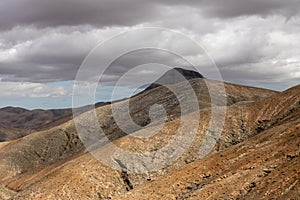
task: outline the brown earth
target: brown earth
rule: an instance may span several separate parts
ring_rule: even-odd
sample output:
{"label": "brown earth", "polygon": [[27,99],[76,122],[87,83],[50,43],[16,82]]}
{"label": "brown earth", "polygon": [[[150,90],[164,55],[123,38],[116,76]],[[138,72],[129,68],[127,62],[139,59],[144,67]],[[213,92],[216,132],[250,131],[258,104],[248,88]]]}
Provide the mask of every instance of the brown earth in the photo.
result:
{"label": "brown earth", "polygon": [[144,184],[121,196],[115,199],[300,199],[300,193],[300,122],[299,115],[297,120],[280,125],[263,132],[247,141],[237,145],[232,146],[205,159],[196,161],[161,177],[156,178],[153,182]]}
{"label": "brown earth", "polygon": [[[300,86],[279,94],[275,92],[261,89],[230,84],[225,84],[228,106],[225,125],[214,151],[206,158],[199,160],[199,148],[207,131],[211,115],[209,96],[205,83],[202,79],[195,79],[190,81],[198,97],[201,110],[201,120],[197,134],[191,146],[178,160],[167,167],[155,172],[144,174],[128,174],[123,171],[115,170],[102,164],[88,153],[84,153],[84,148],[77,135],[73,120],[49,130],[35,133],[21,139],[0,145],[0,177],[2,181],[0,187],[0,197],[7,199],[11,197],[18,199],[101,199],[117,198],[146,199],[192,198],[201,199],[202,194],[213,199],[224,198],[256,198],[264,197],[262,192],[268,192],[271,187],[266,178],[274,172],[271,168],[274,164],[281,173],[283,169],[292,168],[286,173],[289,180],[282,187],[281,193],[269,193],[275,197],[297,197],[297,192],[293,192],[298,186],[299,174],[297,162],[299,151],[299,132],[297,128],[299,124]],[[180,120],[178,112],[178,100],[165,88],[159,87],[143,93],[131,99],[131,114],[135,122],[141,125],[147,125],[149,121],[147,110],[152,105],[158,102],[165,106],[169,119],[160,132],[152,137],[145,139],[127,136],[118,128],[111,116],[111,110],[109,105],[97,108],[97,114],[107,135],[116,145],[128,150],[140,152],[156,150],[162,147],[175,136]],[[108,156],[118,157],[105,146],[95,150],[96,154],[104,153]],[[149,127],[141,130],[133,130],[134,135],[149,134],[156,127]],[[221,99],[217,103],[218,109],[223,109],[226,104],[222,100],[222,95],[215,90],[215,95]],[[183,117],[192,123],[196,123],[193,118],[193,111]],[[261,168],[268,176],[253,178]],[[218,88],[219,82],[209,81],[214,87]],[[273,159],[267,153],[282,155]],[[290,145],[284,145],[287,138],[292,141]],[[284,182],[278,174],[276,182]],[[123,102],[117,102],[117,106],[122,107]],[[262,159],[253,159],[259,154]],[[187,95],[193,91],[182,91]],[[255,168],[244,169],[247,165]],[[202,188],[206,188],[205,192],[201,194]],[[233,186],[227,193],[227,187]],[[285,185],[292,183],[290,188]],[[177,179],[179,185],[176,189]],[[241,178],[246,178],[244,183]],[[243,161],[240,166],[239,160]],[[220,191],[215,189],[220,187]]]}

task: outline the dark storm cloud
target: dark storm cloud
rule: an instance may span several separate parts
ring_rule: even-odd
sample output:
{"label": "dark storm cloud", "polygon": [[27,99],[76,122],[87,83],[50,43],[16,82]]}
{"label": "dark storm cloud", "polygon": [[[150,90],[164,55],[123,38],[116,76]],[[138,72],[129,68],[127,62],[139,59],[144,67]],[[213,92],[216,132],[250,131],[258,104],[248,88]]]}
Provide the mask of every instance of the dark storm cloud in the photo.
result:
{"label": "dark storm cloud", "polygon": [[66,28],[67,27],[52,29],[48,28],[42,30],[31,27],[27,27],[23,29],[19,27],[12,30],[0,33],[0,39],[1,37],[0,43],[4,44],[3,48],[0,52],[0,74],[10,75],[10,80],[17,81],[42,82],[48,82],[66,80],[73,80],[78,69],[82,61],[89,52],[99,41],[98,41],[92,29],[88,34],[83,26],[75,30]]}
{"label": "dark storm cloud", "polygon": [[22,25],[35,25],[39,27],[70,25],[76,25],[89,24],[101,27],[105,26],[122,25],[133,25],[137,23],[143,22],[150,18],[158,17],[160,11],[156,9],[156,4],[150,3],[150,1],[130,0],[83,0],[48,0],[44,1],[38,0],[2,0],[0,3],[0,11],[1,15],[0,22],[0,29],[9,29],[15,26]]}
{"label": "dark storm cloud", "polygon": [[80,0],[51,0],[47,1],[35,0],[2,0],[0,3],[0,11],[1,15],[0,22],[0,29],[8,29],[20,25],[34,25],[40,27],[71,25],[73,26],[87,24],[93,25],[98,27],[113,26],[130,26],[139,23],[162,19],[160,18],[166,14],[162,6],[167,7],[176,7],[180,6],[189,7],[196,9],[205,16],[210,17],[218,17],[222,18],[235,17],[247,15],[258,15],[265,16],[275,14],[281,14],[289,18],[299,13],[299,0],[207,0],[189,0],[185,1],[173,0],[175,1],[159,0],[152,1],[144,0],[88,0],[84,1]]}
{"label": "dark storm cloud", "polygon": [[263,16],[272,15],[276,15],[280,14],[288,18],[293,16],[299,14],[300,6],[300,2],[297,0],[284,0],[286,1],[278,0],[205,0],[200,3],[204,8],[203,11],[205,15],[212,17],[228,18],[241,16],[252,15],[258,15]]}
{"label": "dark storm cloud", "polygon": [[300,84],[300,76],[294,76],[291,74],[296,74],[300,72],[300,68],[299,64],[293,67],[289,68],[284,65],[272,66],[272,63],[265,63],[263,64],[251,65],[251,64],[233,67],[228,68],[224,69],[221,68],[221,72],[224,79],[229,80],[232,82],[239,84],[252,86],[259,87],[269,88],[274,90],[281,91],[288,89],[293,86]]}
{"label": "dark storm cloud", "polygon": [[41,65],[41,64],[21,62],[21,63],[16,62],[14,63],[0,63],[1,74],[6,75],[2,80],[5,81],[13,81],[43,83],[61,81],[74,80],[76,73],[78,69],[78,65],[68,64],[55,64],[55,66],[51,65]]}
{"label": "dark storm cloud", "polygon": [[259,16],[276,15],[280,14],[288,18],[299,14],[300,6],[300,2],[297,0],[284,0],[286,1],[278,0],[192,0],[182,1],[178,0],[176,1],[160,1],[161,3],[177,5],[190,6],[194,8],[199,8],[200,12],[209,17],[229,18],[242,16],[259,15]]}

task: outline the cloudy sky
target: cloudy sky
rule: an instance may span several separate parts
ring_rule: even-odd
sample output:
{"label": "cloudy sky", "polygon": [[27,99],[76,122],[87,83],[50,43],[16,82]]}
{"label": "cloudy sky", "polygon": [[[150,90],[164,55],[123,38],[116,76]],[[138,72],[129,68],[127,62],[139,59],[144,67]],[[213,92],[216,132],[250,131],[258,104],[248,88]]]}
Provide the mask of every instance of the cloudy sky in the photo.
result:
{"label": "cloudy sky", "polygon": [[[214,61],[217,65],[224,80],[228,82],[268,88],[281,91],[300,83],[300,0],[188,0],[184,1],[176,0],[77,0],[0,0],[0,7],[0,107],[9,106],[19,106],[29,108],[52,108],[71,107],[72,84],[79,68],[84,59],[96,45],[125,30],[133,30],[145,27],[162,27],[178,31],[200,44]],[[105,80],[109,83],[141,60],[145,61],[145,56],[141,56],[137,53],[117,61],[115,67],[107,75]],[[153,35],[146,37],[137,37],[129,42],[121,42],[113,47],[118,48],[131,42],[150,40],[161,40],[163,44],[184,48],[185,56],[194,55],[187,44],[166,35],[162,36]],[[98,101],[109,99],[111,84],[106,84],[98,88],[96,96]],[[160,60],[169,60],[171,64],[176,62],[167,56],[159,55]],[[106,49],[106,53],[114,52],[113,48]],[[160,53],[154,51],[152,55]]]}

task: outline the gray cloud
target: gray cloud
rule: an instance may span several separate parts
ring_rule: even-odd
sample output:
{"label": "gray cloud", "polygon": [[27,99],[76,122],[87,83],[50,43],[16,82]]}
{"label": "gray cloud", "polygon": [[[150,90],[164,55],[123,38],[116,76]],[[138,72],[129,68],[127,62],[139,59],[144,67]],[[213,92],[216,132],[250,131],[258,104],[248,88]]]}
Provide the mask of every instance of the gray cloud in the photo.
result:
{"label": "gray cloud", "polygon": [[[175,1],[117,0],[90,0],[86,1],[76,0],[53,0],[49,1],[31,0],[2,0],[0,4],[0,74],[5,75],[3,79],[8,81],[45,82],[51,82],[73,80],[81,63],[90,51],[100,42],[123,30],[145,25],[172,28],[183,32],[205,47],[210,55],[218,65],[226,80],[247,84],[247,81],[257,84],[267,85],[264,80],[278,84],[274,87],[282,89],[281,85],[290,85],[299,81],[300,74],[296,73],[300,66],[299,38],[298,34],[300,21],[298,16],[300,4],[299,0],[226,0],[207,0]],[[132,54],[114,63],[115,67],[107,72],[106,81],[116,80],[118,76],[134,66],[148,61],[150,57],[138,54]],[[195,57],[193,50],[180,41],[171,38],[152,35],[145,37],[137,37],[132,40],[116,44],[114,48],[120,47],[138,41],[156,40],[165,45],[177,46],[185,50],[185,56]],[[158,62],[179,65],[178,60],[158,52],[152,52],[151,56],[157,57]],[[110,55],[114,53],[114,49],[106,49],[105,54]],[[203,66],[208,65],[206,62],[198,64]],[[164,44],[165,40],[170,42]]]}
{"label": "gray cloud", "polygon": [[156,8],[156,4],[148,3],[149,1],[140,2],[139,0],[100,0],[102,1],[94,0],[83,1],[81,0],[53,0],[49,1],[31,0],[4,0],[0,2],[0,11],[1,15],[0,22],[0,29],[9,29],[18,25],[34,25],[38,27],[58,26],[67,25],[74,25],[72,26],[87,24],[103,27],[105,26],[120,25],[133,25],[137,23],[140,23],[150,18],[155,18],[159,12]]}
{"label": "gray cloud", "polygon": [[168,10],[178,7],[182,8],[187,7],[198,10],[202,14],[207,17],[211,17],[228,18],[249,15],[259,15],[264,16],[276,14],[281,14],[288,18],[298,14],[300,7],[298,0],[225,0],[190,0],[186,1],[176,0],[171,1],[165,0],[156,0],[152,1],[142,0],[90,0],[86,1],[78,0],[53,0],[49,1],[31,0],[2,0],[0,3],[0,11],[1,15],[0,22],[0,29],[10,29],[16,26],[29,25],[34,25],[38,27],[61,26],[67,25],[70,26],[75,26],[88,24],[99,27],[116,26],[129,26],[145,22],[159,20],[166,16]]}
{"label": "gray cloud", "polygon": [[219,0],[203,0],[205,1],[200,1],[202,6],[204,6],[204,14],[211,17],[229,18],[234,17],[250,15],[258,15],[266,17],[268,15],[276,15],[280,14],[288,18],[299,14],[300,4],[298,0],[288,0],[284,1],[280,0],[225,0],[227,1]]}

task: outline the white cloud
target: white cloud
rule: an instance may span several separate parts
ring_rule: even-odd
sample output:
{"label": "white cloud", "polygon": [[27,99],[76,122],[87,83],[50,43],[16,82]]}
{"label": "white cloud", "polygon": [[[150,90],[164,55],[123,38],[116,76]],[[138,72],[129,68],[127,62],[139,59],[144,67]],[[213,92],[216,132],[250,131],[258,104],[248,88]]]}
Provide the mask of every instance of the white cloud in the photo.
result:
{"label": "white cloud", "polygon": [[40,83],[20,82],[10,82],[0,81],[0,88],[1,94],[0,92],[0,97],[28,97],[35,98],[56,97],[60,97],[65,96],[69,94],[69,92],[65,87],[61,86],[52,86],[45,84]]}

